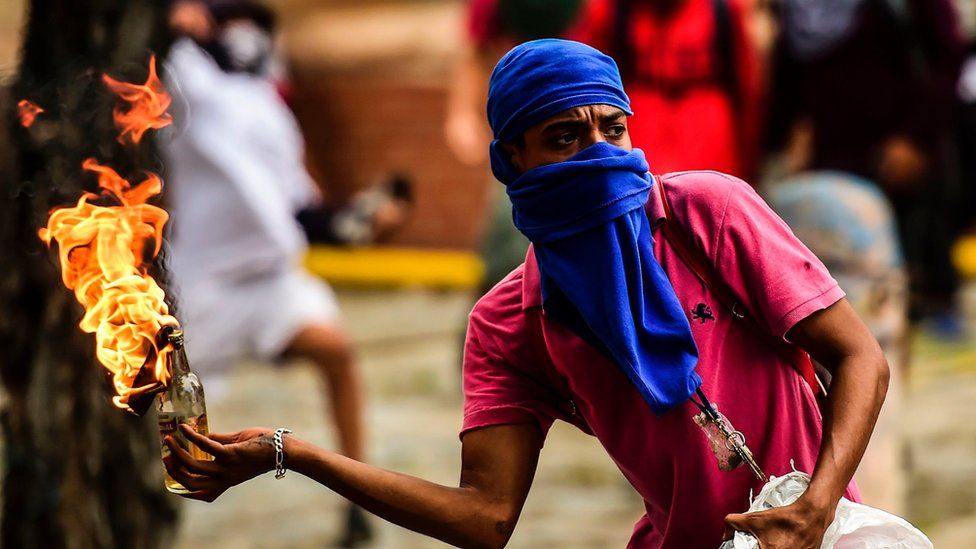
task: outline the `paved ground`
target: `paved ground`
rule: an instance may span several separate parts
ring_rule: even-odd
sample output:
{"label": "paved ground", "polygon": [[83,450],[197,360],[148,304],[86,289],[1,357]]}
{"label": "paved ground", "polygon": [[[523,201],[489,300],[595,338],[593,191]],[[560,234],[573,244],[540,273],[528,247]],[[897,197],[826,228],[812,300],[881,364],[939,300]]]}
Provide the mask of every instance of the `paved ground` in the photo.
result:
{"label": "paved ground", "polygon": [[[471,299],[464,295],[414,292],[399,295],[343,293],[342,298],[352,330],[363,344],[362,355],[369,389],[371,453],[376,464],[448,484],[457,481],[460,445],[456,434],[460,420],[458,353],[460,333]],[[641,508],[637,498],[595,441],[564,424],[555,427],[546,444],[535,485],[511,547],[623,547]],[[185,507],[185,524],[178,544],[182,547],[323,547],[336,537],[342,500],[314,483],[294,474],[282,481],[267,476],[228,493],[212,506],[189,501]],[[209,415],[213,430],[231,430],[248,425],[289,426],[304,437],[327,446],[332,444],[314,374],[301,364],[277,371],[263,364],[244,364],[223,384],[207,382]],[[375,548],[424,548],[444,545],[380,522],[380,538]]]}
{"label": "paved ground", "polygon": [[[374,463],[444,483],[454,483],[458,475],[460,403],[458,387],[458,330],[471,303],[467,295],[412,291],[399,293],[341,292],[351,329],[362,344],[363,363],[369,387],[371,452]],[[976,362],[976,343],[948,345],[922,336],[917,343],[906,421],[912,497],[911,518],[926,529],[940,548],[968,548],[976,537]],[[536,482],[510,547],[623,547],[640,510],[639,501],[595,441],[562,424],[557,424],[545,445]],[[279,482],[268,476],[229,492],[213,505],[187,503],[179,547],[327,547],[337,534],[342,501],[327,490],[295,474]],[[223,385],[209,380],[211,424],[215,430],[230,430],[250,425],[289,426],[302,436],[327,446],[333,445],[314,375],[302,364],[278,370],[263,364],[242,364]],[[381,524],[377,548],[422,548],[443,546],[393,526]]]}

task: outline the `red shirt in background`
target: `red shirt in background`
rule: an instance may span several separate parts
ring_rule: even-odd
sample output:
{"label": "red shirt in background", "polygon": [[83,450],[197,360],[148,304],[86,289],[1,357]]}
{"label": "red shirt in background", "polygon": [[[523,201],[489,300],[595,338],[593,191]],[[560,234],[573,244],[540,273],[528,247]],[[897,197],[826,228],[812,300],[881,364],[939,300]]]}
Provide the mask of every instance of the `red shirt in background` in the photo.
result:
{"label": "red shirt in background", "polygon": [[[750,491],[762,487],[745,466],[730,472],[720,472],[704,434],[691,420],[697,409],[689,402],[656,417],[626,375],[604,355],[561,324],[548,318],[542,309],[538,267],[531,249],[524,263],[480,300],[470,315],[464,361],[464,432],[493,425],[535,423],[544,435],[557,418],[569,422],[597,438],[644,501],[646,513],[637,523],[629,548],[715,549],[721,542],[726,514],[747,510]],[[759,463],[768,474],[780,476],[791,470],[791,459],[799,470],[812,473],[818,454],[822,428],[821,414],[808,384],[769,345],[765,336],[734,320],[715,297],[684,264],[660,234],[655,239],[655,255],[666,272],[691,323],[701,358],[696,370],[702,378],[704,392],[745,436]],[[660,176],[655,184],[665,185],[677,221],[701,248],[739,300],[777,337],[782,337],[800,320],[837,302],[844,294],[825,268],[745,182],[709,171]],[[655,189],[647,205],[648,217],[656,228],[665,216]],[[858,501],[853,482],[845,497]]]}
{"label": "red shirt in background", "polygon": [[466,19],[466,28],[468,38],[480,48],[485,47],[493,41],[501,34],[499,28],[497,17],[497,0],[471,0],[468,4]]}
{"label": "red shirt in background", "polygon": [[[653,173],[706,169],[747,177],[751,175],[758,148],[760,85],[757,52],[747,34],[743,7],[735,0],[727,0],[728,41],[731,52],[728,56],[718,54],[715,0],[685,0],[670,14],[662,15],[652,9],[649,2],[633,2],[627,28],[631,50],[626,57],[633,60],[633,67],[621,66],[634,114],[629,123],[633,144],[646,152]],[[615,51],[617,0],[592,0],[584,19],[585,24],[574,37],[624,61]],[[733,60],[732,77],[724,78],[722,64],[727,57]]]}
{"label": "red shirt in background", "polygon": [[[499,15],[499,0],[469,0],[466,26],[468,38],[480,49],[498,48],[502,54],[522,41],[518,37],[507,35],[502,27]],[[584,25],[583,21],[588,14],[585,7],[580,9],[580,16],[576,23],[571,26],[564,35],[582,41],[584,30]]]}

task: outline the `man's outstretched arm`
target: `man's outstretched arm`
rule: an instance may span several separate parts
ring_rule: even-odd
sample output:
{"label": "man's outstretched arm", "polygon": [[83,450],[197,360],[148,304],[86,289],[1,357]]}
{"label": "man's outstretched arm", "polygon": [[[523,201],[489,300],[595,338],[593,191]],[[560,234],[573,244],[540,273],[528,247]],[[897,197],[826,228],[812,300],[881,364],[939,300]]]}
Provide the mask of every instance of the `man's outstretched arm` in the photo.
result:
{"label": "man's outstretched arm", "polygon": [[764,548],[790,547],[794,548],[819,547],[825,529],[832,521],[837,504],[851,480],[866,448],[886,394],[889,376],[888,366],[878,343],[847,301],[841,298],[837,303],[802,320],[788,332],[788,338],[804,349],[831,372],[833,378],[824,409],[823,433],[819,455],[808,490],[794,505],[747,515],[730,515],[726,522],[734,529],[753,532],[761,540]]}
{"label": "man's outstretched arm", "polygon": [[[373,513],[391,522],[460,547],[505,547],[512,533],[533,480],[543,437],[534,424],[489,427],[469,432],[463,437],[461,473],[459,487],[447,487],[352,460],[290,436],[285,438],[286,467],[313,479]],[[269,443],[271,430],[257,428],[230,435],[212,434],[209,439],[181,426],[186,437],[216,458],[212,462],[195,460],[170,438],[167,442],[173,453],[166,466],[172,477],[194,492],[187,497],[212,501],[228,488],[274,469],[274,450]]]}

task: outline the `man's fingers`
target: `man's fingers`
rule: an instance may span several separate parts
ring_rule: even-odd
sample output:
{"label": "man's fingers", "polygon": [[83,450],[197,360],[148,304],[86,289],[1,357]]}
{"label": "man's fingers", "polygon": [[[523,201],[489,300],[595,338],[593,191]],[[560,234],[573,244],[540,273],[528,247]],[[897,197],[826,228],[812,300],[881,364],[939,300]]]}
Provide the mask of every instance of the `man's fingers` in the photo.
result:
{"label": "man's fingers", "polygon": [[[177,450],[181,448],[179,444],[173,435],[168,435],[164,438],[163,442],[170,450],[172,455],[177,453]],[[181,456],[178,460],[181,464],[183,460]]]}
{"label": "man's fingers", "polygon": [[179,465],[171,454],[164,462],[167,471],[171,477],[185,488],[192,491],[204,490],[212,487],[212,482],[206,477],[192,474],[183,467]]}
{"label": "man's fingers", "polygon": [[187,462],[193,459],[182,447],[173,435],[169,435],[164,438],[164,443],[169,449],[171,453],[170,456],[173,460],[176,466],[185,466]]}
{"label": "man's fingers", "polygon": [[182,467],[175,465],[175,462],[170,462],[174,465],[168,465],[167,469],[172,479],[178,482],[186,489],[192,492],[210,492],[218,495],[224,491],[228,487],[226,482],[215,478],[192,473]]}
{"label": "man's fingers", "polygon": [[198,433],[188,424],[179,424],[180,431],[189,441],[195,444],[201,449],[215,457],[219,456],[223,456],[225,452],[222,444],[203,435]]}
{"label": "man's fingers", "polygon": [[219,443],[224,444],[230,444],[239,442],[239,433],[208,433],[207,437]]}
{"label": "man's fingers", "polygon": [[733,539],[736,531],[735,529],[726,523],[725,528],[723,534],[723,541],[725,541]]}
{"label": "man's fingers", "polygon": [[199,460],[195,458],[174,440],[168,440],[167,445],[171,451],[177,458],[182,466],[191,472],[196,474],[207,475],[214,475],[220,472],[220,467],[210,460]]}
{"label": "man's fingers", "polygon": [[730,538],[729,532],[739,531],[753,533],[753,526],[751,518],[747,514],[738,514],[730,514],[725,517],[726,533]]}

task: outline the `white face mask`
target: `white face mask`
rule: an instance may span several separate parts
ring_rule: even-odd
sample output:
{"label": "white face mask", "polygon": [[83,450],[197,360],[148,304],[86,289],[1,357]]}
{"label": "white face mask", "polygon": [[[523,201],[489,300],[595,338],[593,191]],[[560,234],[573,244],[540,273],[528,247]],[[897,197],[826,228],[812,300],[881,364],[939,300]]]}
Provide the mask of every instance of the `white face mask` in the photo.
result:
{"label": "white face mask", "polygon": [[226,52],[229,62],[234,69],[259,74],[264,72],[271,56],[273,46],[271,36],[259,27],[251,23],[234,23],[221,31],[217,39]]}

